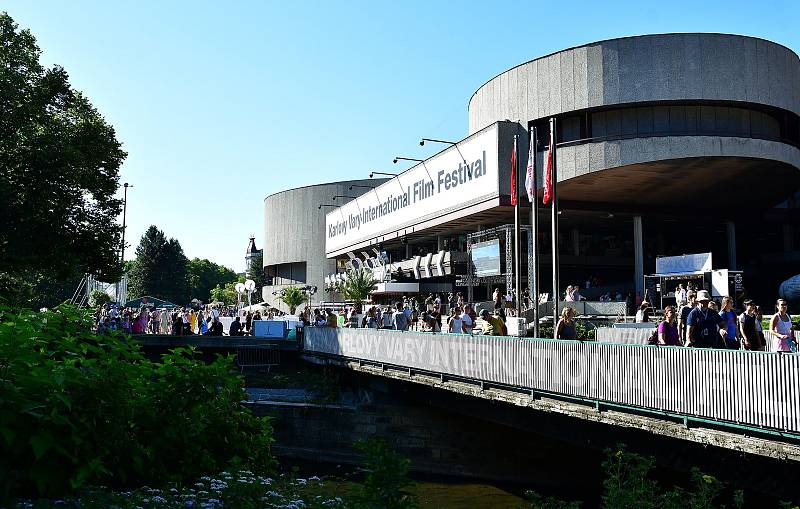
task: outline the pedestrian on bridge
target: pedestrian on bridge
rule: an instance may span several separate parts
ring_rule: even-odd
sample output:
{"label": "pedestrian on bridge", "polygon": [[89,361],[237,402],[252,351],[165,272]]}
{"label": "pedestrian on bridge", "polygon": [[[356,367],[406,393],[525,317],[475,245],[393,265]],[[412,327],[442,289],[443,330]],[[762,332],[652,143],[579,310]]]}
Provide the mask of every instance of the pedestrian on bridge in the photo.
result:
{"label": "pedestrian on bridge", "polygon": [[554,333],[555,339],[569,340],[573,340],[577,339],[577,329],[575,319],[575,309],[566,305],[562,310],[560,318],[555,328]]}
{"label": "pedestrian on bridge", "polygon": [[696,297],[697,305],[688,315],[687,320],[689,344],[687,346],[699,348],[724,348],[727,335],[726,324],[725,319],[719,315],[719,313],[709,308],[710,296],[707,290],[699,290]]}

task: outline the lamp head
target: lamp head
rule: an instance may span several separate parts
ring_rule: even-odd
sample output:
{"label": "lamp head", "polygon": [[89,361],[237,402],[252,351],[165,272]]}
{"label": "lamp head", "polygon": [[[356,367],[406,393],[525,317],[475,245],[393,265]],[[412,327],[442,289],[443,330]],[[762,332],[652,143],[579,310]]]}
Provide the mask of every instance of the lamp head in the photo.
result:
{"label": "lamp head", "polygon": [[321,204],[319,205],[318,206],[318,210],[321,210],[322,206]]}
{"label": "lamp head", "polygon": [[373,178],[374,172],[372,172],[369,174],[369,178]]}
{"label": "lamp head", "polygon": [[333,196],[332,199],[334,201],[336,201],[337,197],[338,196]]}
{"label": "lamp head", "polygon": [[424,146],[425,142],[424,138],[423,140],[422,140],[419,142],[420,146]]}
{"label": "lamp head", "polygon": [[395,165],[398,161],[398,159],[396,158],[395,159],[394,157],[393,162]]}
{"label": "lamp head", "polygon": [[350,185],[348,189],[348,190],[352,190],[353,189],[353,185]]}

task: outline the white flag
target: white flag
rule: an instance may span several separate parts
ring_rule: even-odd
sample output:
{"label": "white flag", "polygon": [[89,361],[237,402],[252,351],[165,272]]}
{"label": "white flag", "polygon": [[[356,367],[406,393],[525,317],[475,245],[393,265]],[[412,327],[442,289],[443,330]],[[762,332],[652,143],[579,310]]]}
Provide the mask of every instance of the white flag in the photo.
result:
{"label": "white flag", "polygon": [[535,146],[533,131],[531,131],[530,138],[528,159],[525,185],[528,197],[530,202],[533,203],[533,200],[536,198],[535,193],[536,182],[535,181],[534,162],[535,152],[534,148]]}

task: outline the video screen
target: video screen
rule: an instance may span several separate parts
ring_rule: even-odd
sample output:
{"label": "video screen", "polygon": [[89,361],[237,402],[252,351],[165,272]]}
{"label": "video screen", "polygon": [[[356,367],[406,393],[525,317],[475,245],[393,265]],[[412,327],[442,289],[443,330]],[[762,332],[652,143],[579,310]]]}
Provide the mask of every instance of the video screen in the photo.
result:
{"label": "video screen", "polygon": [[472,261],[475,268],[475,275],[479,277],[501,275],[500,243],[498,239],[473,244],[471,250]]}

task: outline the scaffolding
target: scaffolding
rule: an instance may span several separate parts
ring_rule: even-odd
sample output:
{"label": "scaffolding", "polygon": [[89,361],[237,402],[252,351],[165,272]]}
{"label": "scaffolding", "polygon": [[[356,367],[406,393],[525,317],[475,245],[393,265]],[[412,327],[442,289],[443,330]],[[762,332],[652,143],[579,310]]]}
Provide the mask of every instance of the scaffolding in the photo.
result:
{"label": "scaffolding", "polygon": [[[474,287],[479,284],[496,284],[505,283],[508,292],[514,288],[514,225],[510,224],[479,231],[467,235],[467,272],[464,279],[467,287],[467,298],[469,302],[474,302]],[[505,270],[501,270],[500,274],[488,276],[477,276],[472,255],[472,248],[474,244],[495,239],[502,240],[504,244]],[[530,225],[520,225],[520,240],[524,234],[527,239],[527,250],[528,288],[532,289],[534,285],[533,241]],[[519,256],[524,256],[522,248]],[[514,298],[520,299],[521,295]]]}

